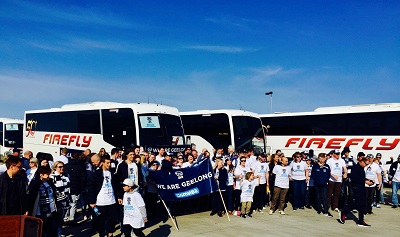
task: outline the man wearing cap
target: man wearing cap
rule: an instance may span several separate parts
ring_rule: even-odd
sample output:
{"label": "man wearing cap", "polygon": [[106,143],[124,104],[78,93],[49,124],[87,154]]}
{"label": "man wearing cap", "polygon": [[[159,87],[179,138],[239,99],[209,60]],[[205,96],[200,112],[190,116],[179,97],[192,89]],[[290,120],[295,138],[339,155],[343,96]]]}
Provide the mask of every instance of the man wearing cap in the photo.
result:
{"label": "man wearing cap", "polygon": [[373,199],[375,188],[381,189],[382,179],[381,172],[380,168],[378,164],[374,162],[374,158],[372,154],[367,154],[368,161],[367,165],[364,167],[366,178],[366,179],[370,181],[370,184],[365,183],[366,195],[366,200],[365,213],[368,214],[373,214],[372,209]]}
{"label": "man wearing cap", "polygon": [[[353,196],[351,185],[351,181],[349,177],[343,179],[341,191],[341,195],[339,203],[339,207],[343,208],[348,202],[352,202],[354,201]],[[351,170],[353,166],[355,164],[352,156],[350,156],[350,151],[349,147],[344,147],[344,148],[341,154],[342,158],[345,162],[347,170],[348,176],[351,174]]]}
{"label": "man wearing cap", "polygon": [[331,159],[327,160],[326,164],[330,167],[331,172],[331,176],[329,180],[328,185],[327,200],[328,206],[331,205],[331,209],[337,212],[339,212],[339,210],[338,206],[341,189],[342,181],[343,178],[347,178],[347,170],[345,162],[343,159],[339,159],[340,151],[339,149],[335,149],[333,153],[333,157]]}
{"label": "man wearing cap", "polygon": [[389,185],[393,186],[392,187],[392,201],[393,205],[392,208],[397,208],[399,204],[398,200],[398,196],[397,193],[400,186],[400,154],[397,158],[397,161],[393,162],[390,167],[389,170],[389,176],[388,174],[389,180]]}

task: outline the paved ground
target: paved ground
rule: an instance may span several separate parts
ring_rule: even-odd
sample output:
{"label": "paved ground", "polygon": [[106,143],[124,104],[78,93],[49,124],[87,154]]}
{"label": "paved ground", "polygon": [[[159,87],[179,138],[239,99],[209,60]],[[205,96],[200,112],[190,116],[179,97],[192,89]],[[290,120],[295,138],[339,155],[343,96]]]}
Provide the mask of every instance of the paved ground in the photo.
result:
{"label": "paved ground", "polygon": [[[291,208],[287,208],[285,217],[276,213],[268,216],[267,211],[263,214],[256,214],[251,218],[243,218],[235,216],[230,216],[231,222],[225,215],[223,218],[216,216],[209,216],[209,212],[206,212],[176,217],[177,223],[180,230],[178,232],[170,219],[165,221],[153,222],[144,230],[145,235],[157,237],[166,236],[182,237],[187,236],[244,236],[242,237],[271,235],[280,236],[349,236],[352,234],[356,234],[360,236],[398,236],[400,223],[400,208],[393,209],[388,205],[382,205],[382,208],[373,208],[374,215],[365,215],[365,221],[373,227],[367,228],[358,227],[355,222],[355,218],[351,215],[344,225],[337,223],[338,213],[332,212],[335,217],[329,218],[318,214],[313,210],[302,210],[292,211]],[[64,229],[67,236],[92,236],[87,233],[90,223],[85,222],[78,226]],[[390,189],[385,189],[385,198],[390,201]],[[120,232],[116,232],[116,236],[120,236]]]}

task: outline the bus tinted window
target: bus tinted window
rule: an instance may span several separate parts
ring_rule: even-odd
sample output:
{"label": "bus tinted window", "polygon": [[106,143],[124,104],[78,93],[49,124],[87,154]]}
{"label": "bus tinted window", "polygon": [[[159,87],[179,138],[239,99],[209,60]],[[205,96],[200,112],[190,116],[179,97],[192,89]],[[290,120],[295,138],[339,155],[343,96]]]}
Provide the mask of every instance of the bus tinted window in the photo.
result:
{"label": "bus tinted window", "polygon": [[202,137],[209,142],[215,148],[225,148],[231,144],[231,134],[229,124],[229,119],[227,114],[221,114],[217,114],[197,115],[182,115],[181,117],[183,125],[185,130],[185,134],[192,135],[198,135]]}
{"label": "bus tinted window", "polygon": [[[163,114],[141,114],[138,116],[138,120],[141,121],[139,127],[140,133],[140,145],[145,146],[150,144],[169,145],[174,145],[179,142],[174,140],[173,141],[174,137],[178,137],[183,138],[183,131],[181,123],[180,117],[178,116]],[[148,123],[153,125],[151,126],[144,126],[148,118],[152,121]]]}
{"label": "bus tinted window", "polygon": [[[233,123],[233,127],[235,135],[235,144],[242,144],[236,148],[237,150],[246,149],[255,149],[257,154],[264,150],[263,144],[264,134],[261,125],[261,121],[257,118],[245,116],[232,116]],[[260,140],[262,145],[260,146],[253,144],[253,140]]]}
{"label": "bus tinted window", "polygon": [[4,146],[9,147],[22,147],[23,145],[23,124],[5,124],[4,141]]}
{"label": "bus tinted window", "polygon": [[3,124],[4,123],[0,122],[0,145],[3,146]]}
{"label": "bus tinted window", "polygon": [[127,148],[133,146],[137,144],[136,140],[135,123],[133,112],[133,110],[129,108],[121,108],[119,109],[104,109],[101,111],[102,115],[103,137],[105,142],[109,143],[115,147],[123,148]]}
{"label": "bus tinted window", "polygon": [[376,112],[360,113],[338,114],[315,115],[301,116],[271,117],[263,117],[262,120],[264,125],[269,125],[268,135],[396,135],[400,134],[400,112],[394,111],[396,112]]}
{"label": "bus tinted window", "polygon": [[64,132],[69,133],[87,133],[100,134],[100,127],[99,110],[91,110],[87,111],[76,111],[58,112],[38,113],[26,114],[26,121],[32,120],[37,122],[35,129],[38,131]]}

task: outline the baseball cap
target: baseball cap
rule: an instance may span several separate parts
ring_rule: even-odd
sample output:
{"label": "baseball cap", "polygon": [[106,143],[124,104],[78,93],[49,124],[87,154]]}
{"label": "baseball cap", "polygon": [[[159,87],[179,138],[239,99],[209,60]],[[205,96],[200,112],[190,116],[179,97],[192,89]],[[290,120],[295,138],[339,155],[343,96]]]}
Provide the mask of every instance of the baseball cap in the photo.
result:
{"label": "baseball cap", "polygon": [[344,154],[346,152],[351,152],[349,148],[350,147],[344,147],[343,150]]}
{"label": "baseball cap", "polygon": [[381,153],[377,153],[376,156],[377,158],[381,158],[382,156],[382,154]]}
{"label": "baseball cap", "polygon": [[261,153],[259,156],[263,158],[266,158],[267,157],[265,153]]}
{"label": "baseball cap", "polygon": [[358,157],[365,156],[365,153],[363,152],[359,152],[357,155]]}
{"label": "baseball cap", "polygon": [[335,149],[333,153],[336,154],[340,154],[340,150],[339,149]]}
{"label": "baseball cap", "polygon": [[367,156],[366,157],[370,159],[375,157],[371,154],[367,154]]}
{"label": "baseball cap", "polygon": [[307,150],[303,151],[303,154],[308,154],[309,152],[310,151]]}
{"label": "baseball cap", "polygon": [[132,187],[134,186],[134,181],[131,179],[128,178],[124,180],[123,183],[124,185]]}

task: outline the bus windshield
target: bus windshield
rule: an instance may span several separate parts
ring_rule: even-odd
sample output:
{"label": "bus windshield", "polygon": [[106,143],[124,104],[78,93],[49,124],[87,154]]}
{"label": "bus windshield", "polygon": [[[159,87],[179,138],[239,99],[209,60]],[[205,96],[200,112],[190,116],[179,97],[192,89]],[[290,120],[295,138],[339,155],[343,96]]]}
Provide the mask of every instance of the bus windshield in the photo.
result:
{"label": "bus windshield", "polygon": [[259,154],[264,151],[265,141],[264,133],[262,127],[261,122],[259,118],[244,116],[232,116],[235,138],[236,150],[247,149],[253,149],[255,154]]}
{"label": "bus windshield", "polygon": [[184,140],[184,136],[183,129],[181,123],[180,117],[172,115],[164,114],[138,114],[139,129],[140,145],[144,146],[156,144],[158,145],[165,146],[176,145],[183,144]]}
{"label": "bus windshield", "polygon": [[4,146],[7,147],[16,147],[21,148],[23,145],[23,124],[11,123],[7,124],[5,124],[4,142]]}

